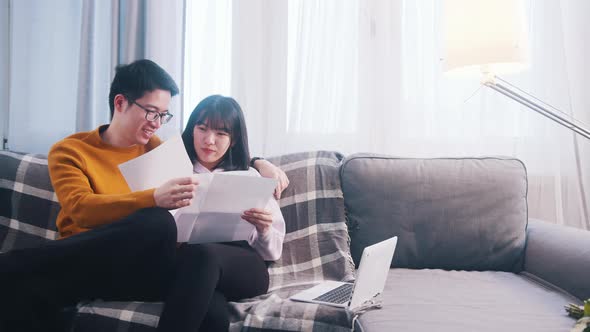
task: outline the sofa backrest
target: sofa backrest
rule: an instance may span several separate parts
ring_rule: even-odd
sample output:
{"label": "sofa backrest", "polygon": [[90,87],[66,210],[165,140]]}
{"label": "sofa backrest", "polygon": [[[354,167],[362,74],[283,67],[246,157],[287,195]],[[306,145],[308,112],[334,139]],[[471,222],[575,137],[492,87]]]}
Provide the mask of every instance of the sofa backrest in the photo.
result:
{"label": "sofa backrest", "polygon": [[356,264],[364,247],[397,234],[399,239],[392,266],[404,268],[437,268],[451,270],[488,270],[521,271],[525,245],[527,218],[527,176],[523,163],[516,159],[504,158],[411,159],[369,154],[354,154],[344,159],[341,171],[342,185],[351,237],[351,251]]}
{"label": "sofa backrest", "polygon": [[38,246],[43,243],[57,238],[56,226],[55,221],[60,208],[50,182],[46,157],[41,155],[24,154],[6,151],[0,151],[0,252],[5,252],[14,249]]}
{"label": "sofa backrest", "polygon": [[[347,280],[353,277],[354,268],[350,254],[348,234],[339,172],[343,156],[337,152],[315,151],[273,157],[268,160],[283,168],[290,180],[290,185],[283,193],[279,203],[285,219],[287,232],[282,256],[280,260],[270,265],[271,287],[278,287],[307,281],[311,282],[321,280]],[[55,221],[60,208],[50,182],[46,158],[42,156],[0,151],[0,252],[5,252],[13,249],[37,246],[47,241],[57,238]]]}

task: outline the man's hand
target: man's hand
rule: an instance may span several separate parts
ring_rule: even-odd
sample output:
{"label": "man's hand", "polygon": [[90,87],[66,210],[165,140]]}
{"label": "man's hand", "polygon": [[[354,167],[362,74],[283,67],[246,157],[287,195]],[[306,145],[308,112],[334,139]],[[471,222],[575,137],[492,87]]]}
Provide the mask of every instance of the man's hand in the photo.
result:
{"label": "man's hand", "polygon": [[158,207],[169,209],[176,209],[190,205],[193,197],[193,193],[198,182],[196,178],[192,177],[186,177],[182,178],[177,178],[168,181],[154,191],[154,199]]}
{"label": "man's hand", "polygon": [[254,162],[254,166],[263,177],[270,178],[274,178],[278,180],[278,184],[274,192],[275,199],[280,199],[282,192],[287,188],[289,184],[289,180],[284,171],[279,168],[268,161],[263,159],[259,159]]}
{"label": "man's hand", "polygon": [[253,208],[248,210],[244,211],[241,217],[256,227],[257,230],[260,235],[265,235],[270,229],[272,225],[273,219],[272,213],[266,210],[262,209]]}

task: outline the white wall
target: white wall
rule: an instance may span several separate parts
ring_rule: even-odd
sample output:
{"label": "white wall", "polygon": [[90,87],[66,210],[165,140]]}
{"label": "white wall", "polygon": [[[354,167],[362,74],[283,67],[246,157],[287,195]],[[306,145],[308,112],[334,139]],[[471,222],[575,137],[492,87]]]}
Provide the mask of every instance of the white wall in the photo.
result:
{"label": "white wall", "polygon": [[0,0],[0,79],[0,149],[2,149],[3,143],[2,139],[6,136],[8,121],[8,99],[9,55],[9,0]]}

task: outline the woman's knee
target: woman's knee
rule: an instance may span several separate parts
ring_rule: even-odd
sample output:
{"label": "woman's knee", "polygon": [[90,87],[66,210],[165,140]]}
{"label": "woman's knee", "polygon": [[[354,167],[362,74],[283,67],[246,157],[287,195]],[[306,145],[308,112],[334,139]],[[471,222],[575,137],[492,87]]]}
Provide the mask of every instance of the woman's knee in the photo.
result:
{"label": "woman's knee", "polygon": [[257,268],[250,270],[249,272],[254,274],[254,276],[249,278],[248,287],[244,288],[238,289],[230,294],[228,294],[228,299],[233,301],[258,296],[264,294],[268,291],[269,285],[269,275],[267,270],[262,271],[262,270],[254,272]]}
{"label": "woman's knee", "polygon": [[270,279],[268,271],[264,265],[264,268],[259,275],[260,276],[254,288],[254,296],[265,294],[268,290],[270,282]]}
{"label": "woman's knee", "polygon": [[223,271],[218,290],[219,289],[223,292],[227,299],[232,301],[252,297],[266,293],[268,289],[269,281],[268,270],[265,263],[253,249],[241,248],[232,249],[233,255],[230,255],[223,265]]}
{"label": "woman's knee", "polygon": [[215,291],[213,295],[209,304],[208,309],[202,324],[199,331],[204,332],[212,331],[219,332],[227,331],[229,328],[229,310],[227,301],[224,296],[224,295],[217,291]]}

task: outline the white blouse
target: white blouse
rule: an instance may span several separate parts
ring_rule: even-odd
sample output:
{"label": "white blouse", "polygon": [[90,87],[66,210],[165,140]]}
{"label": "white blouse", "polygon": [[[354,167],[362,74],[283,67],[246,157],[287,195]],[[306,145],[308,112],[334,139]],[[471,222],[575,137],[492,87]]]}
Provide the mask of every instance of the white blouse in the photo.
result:
{"label": "white blouse", "polygon": [[[272,228],[265,235],[260,235],[255,227],[248,240],[249,245],[254,248],[265,261],[276,261],[281,257],[283,245],[283,241],[285,236],[285,222],[281,211],[277,201],[272,197],[265,207],[265,209],[271,212],[273,216]],[[197,161],[194,165],[193,172],[197,174],[206,173],[213,173]],[[250,168],[246,171],[240,171],[232,172],[238,174],[252,176],[261,176],[255,168]],[[217,168],[212,171],[214,172],[222,172],[225,170]]]}

